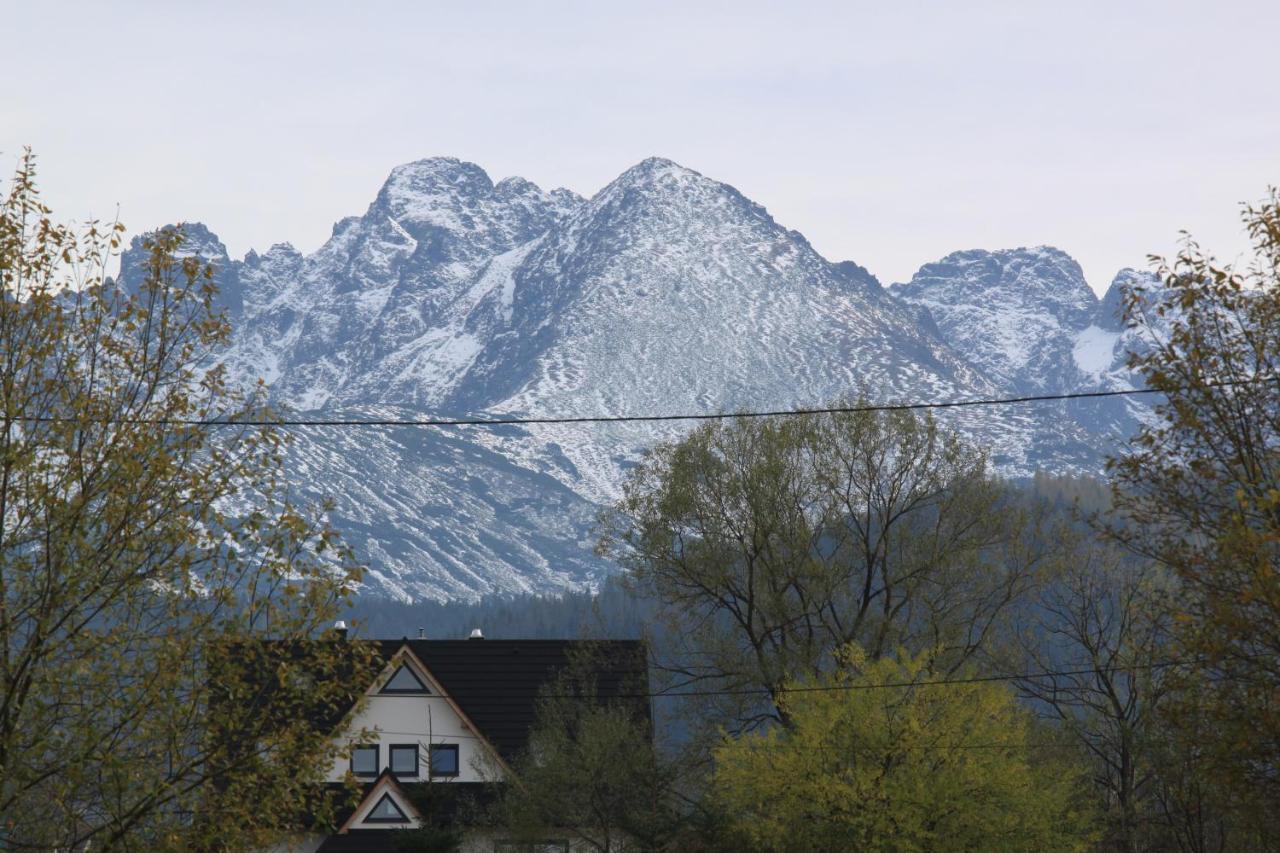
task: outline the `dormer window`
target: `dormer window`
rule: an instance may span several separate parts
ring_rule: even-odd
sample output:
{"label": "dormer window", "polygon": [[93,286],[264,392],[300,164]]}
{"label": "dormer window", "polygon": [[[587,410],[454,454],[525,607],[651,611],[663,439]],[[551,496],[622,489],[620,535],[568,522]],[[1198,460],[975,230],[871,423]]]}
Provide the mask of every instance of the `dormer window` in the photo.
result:
{"label": "dormer window", "polygon": [[408,823],[409,819],[392,798],[390,793],[385,793],[364,819],[364,823],[384,823],[389,824]]}
{"label": "dormer window", "polygon": [[402,664],[381,689],[381,694],[404,695],[424,695],[430,693],[422,681],[407,664]]}
{"label": "dormer window", "polygon": [[353,748],[351,754],[351,772],[357,777],[376,777],[379,773],[379,745],[358,745]]}

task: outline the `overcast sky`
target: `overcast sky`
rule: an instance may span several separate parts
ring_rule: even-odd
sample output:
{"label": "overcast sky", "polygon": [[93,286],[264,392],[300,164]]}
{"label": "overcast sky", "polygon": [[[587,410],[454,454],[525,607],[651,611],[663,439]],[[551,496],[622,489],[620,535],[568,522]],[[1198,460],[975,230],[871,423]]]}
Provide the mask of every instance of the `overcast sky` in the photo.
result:
{"label": "overcast sky", "polygon": [[7,76],[0,88],[0,157],[7,172],[28,143],[40,155],[46,197],[62,218],[120,217],[134,231],[177,220],[203,220],[237,255],[284,240],[312,252],[342,216],[362,213],[393,165],[442,153],[477,162],[496,180],[516,173],[546,188],[564,185],[588,196],[643,157],[661,155],[735,186],[834,260],[854,259],[888,282],[907,279],[919,265],[955,250],[1053,243],[1079,259],[1094,289],[1103,290],[1118,267],[1144,264],[1146,253],[1171,250],[1182,228],[1228,259],[1244,250],[1238,207],[1280,181],[1280,2],[1245,2],[769,3],[449,2],[45,2],[0,0]]}

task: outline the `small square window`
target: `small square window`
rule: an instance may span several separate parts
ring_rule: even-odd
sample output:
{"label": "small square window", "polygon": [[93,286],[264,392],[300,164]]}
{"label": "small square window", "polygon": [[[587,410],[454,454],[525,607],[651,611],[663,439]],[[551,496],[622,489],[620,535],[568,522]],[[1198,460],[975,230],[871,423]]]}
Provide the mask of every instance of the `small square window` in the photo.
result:
{"label": "small square window", "polygon": [[392,744],[390,748],[390,766],[392,773],[401,778],[417,777],[419,773],[418,761],[419,757],[418,745],[414,744]]}
{"label": "small square window", "polygon": [[351,771],[355,776],[372,777],[379,775],[379,745],[360,745],[353,748],[351,755]]}
{"label": "small square window", "polygon": [[432,744],[430,748],[430,768],[432,776],[457,776],[459,772],[459,761],[458,744]]}

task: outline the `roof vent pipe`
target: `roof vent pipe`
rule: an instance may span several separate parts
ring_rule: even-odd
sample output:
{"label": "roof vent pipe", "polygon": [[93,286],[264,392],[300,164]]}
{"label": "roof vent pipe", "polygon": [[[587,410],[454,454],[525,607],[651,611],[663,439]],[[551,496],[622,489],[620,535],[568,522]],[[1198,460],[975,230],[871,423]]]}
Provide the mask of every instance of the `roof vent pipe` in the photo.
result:
{"label": "roof vent pipe", "polygon": [[418,639],[425,639],[425,629],[422,627],[418,627]]}
{"label": "roof vent pipe", "polygon": [[484,636],[481,629],[477,627],[470,632],[469,639],[474,640],[483,640]]}

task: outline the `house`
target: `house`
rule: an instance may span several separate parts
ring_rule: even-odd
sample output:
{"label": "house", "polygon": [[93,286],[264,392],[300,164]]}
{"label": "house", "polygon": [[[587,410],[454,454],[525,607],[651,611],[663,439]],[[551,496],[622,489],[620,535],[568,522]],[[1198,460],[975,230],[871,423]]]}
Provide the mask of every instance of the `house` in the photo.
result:
{"label": "house", "polygon": [[[335,832],[290,838],[273,849],[323,853],[394,850],[404,830],[418,829],[427,823],[467,827],[463,850],[524,853],[531,847],[513,843],[497,829],[468,821],[494,795],[494,786],[503,784],[535,723],[540,692],[573,664],[580,673],[585,659],[599,701],[635,701],[637,713],[649,720],[648,702],[636,690],[647,685],[646,651],[641,641],[485,640],[479,630],[464,640],[350,640],[374,645],[373,663],[352,694],[363,690],[364,705],[344,718],[333,734],[345,752],[330,768],[326,779],[335,792],[353,775],[363,788],[358,803],[339,812]],[[538,853],[574,850],[567,832],[534,846]]]}

